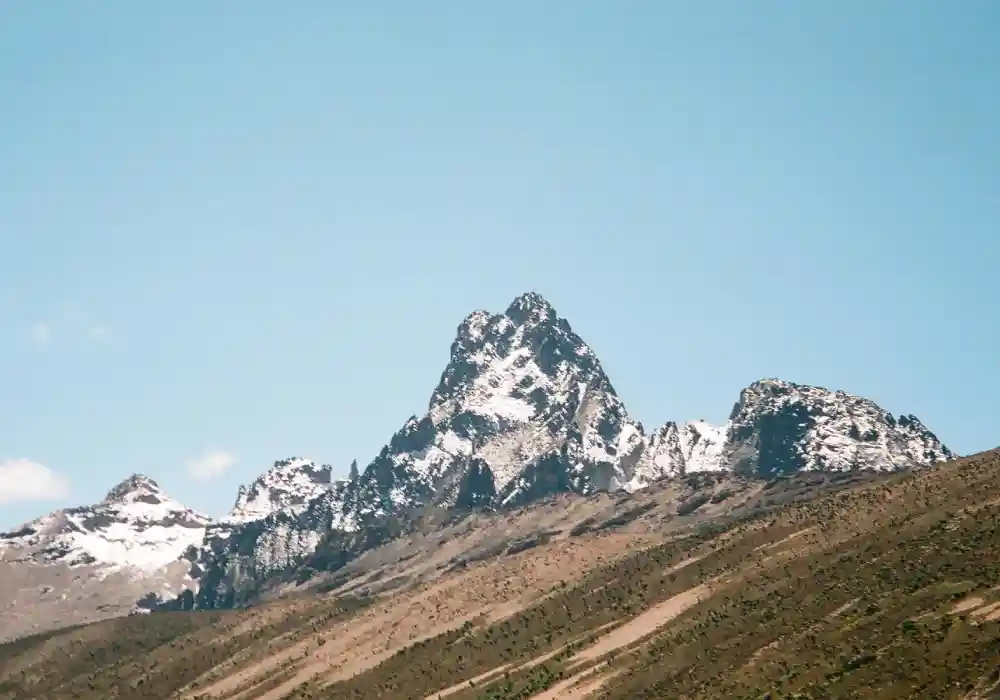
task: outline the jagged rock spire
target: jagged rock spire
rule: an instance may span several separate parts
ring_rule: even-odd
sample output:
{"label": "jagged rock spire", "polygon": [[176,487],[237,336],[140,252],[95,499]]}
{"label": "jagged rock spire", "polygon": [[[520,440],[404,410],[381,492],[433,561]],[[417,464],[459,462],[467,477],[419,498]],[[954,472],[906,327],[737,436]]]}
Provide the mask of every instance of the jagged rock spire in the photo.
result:
{"label": "jagged rock spire", "polygon": [[111,489],[104,498],[104,502],[122,502],[138,495],[156,494],[161,492],[159,485],[151,478],[143,474],[137,473],[125,479]]}

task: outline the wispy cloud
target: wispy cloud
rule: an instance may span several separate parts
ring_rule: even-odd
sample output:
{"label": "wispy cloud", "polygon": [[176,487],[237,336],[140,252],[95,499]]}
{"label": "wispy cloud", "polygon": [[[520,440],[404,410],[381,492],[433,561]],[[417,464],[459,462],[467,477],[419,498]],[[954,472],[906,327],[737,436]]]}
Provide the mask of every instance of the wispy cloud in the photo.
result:
{"label": "wispy cloud", "polygon": [[199,456],[188,460],[185,464],[185,469],[190,476],[197,480],[206,481],[219,477],[231,468],[236,462],[236,456],[224,450],[210,450]]}
{"label": "wispy cloud", "polygon": [[70,485],[68,479],[43,464],[27,459],[8,459],[0,462],[0,505],[28,502],[61,500],[70,496]]}
{"label": "wispy cloud", "polygon": [[71,341],[75,340],[88,339],[94,341],[101,341],[109,339],[113,331],[109,325],[97,321],[94,316],[83,311],[75,306],[69,306],[51,317],[38,320],[28,328],[28,335],[36,346],[41,347],[49,345],[58,337]]}

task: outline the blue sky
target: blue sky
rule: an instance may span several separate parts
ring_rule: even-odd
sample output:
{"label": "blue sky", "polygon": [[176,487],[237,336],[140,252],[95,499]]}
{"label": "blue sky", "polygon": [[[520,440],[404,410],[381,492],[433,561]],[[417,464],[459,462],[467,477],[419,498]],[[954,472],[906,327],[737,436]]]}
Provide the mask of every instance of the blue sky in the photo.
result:
{"label": "blue sky", "polygon": [[[60,3],[19,0],[0,6],[0,466],[0,527],[70,503],[93,501],[131,472],[149,473],[181,501],[216,515],[229,509],[237,488],[279,458],[303,453],[345,472],[353,457],[366,464],[409,414],[422,412],[445,364],[456,325],[474,308],[501,310],[518,292],[542,292],[596,351],[632,414],[651,426],[672,418],[724,421],[742,386],[765,375],[835,387],[871,397],[891,411],[916,413],[956,451],[973,452],[1000,444],[1000,324],[996,308],[1000,295],[1000,5],[989,0],[790,3],[609,2],[537,3],[282,2]],[[214,467],[215,479],[194,480],[185,471],[194,459]]]}

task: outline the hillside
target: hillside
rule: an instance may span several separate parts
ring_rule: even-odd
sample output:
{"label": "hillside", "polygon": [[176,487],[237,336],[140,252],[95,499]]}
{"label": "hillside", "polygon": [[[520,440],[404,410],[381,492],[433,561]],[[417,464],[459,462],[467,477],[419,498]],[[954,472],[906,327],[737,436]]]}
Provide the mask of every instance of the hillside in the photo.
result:
{"label": "hillside", "polygon": [[0,648],[0,698],[315,698],[472,699],[554,698],[962,698],[978,700],[1000,696],[997,655],[1000,650],[1000,451],[952,461],[934,469],[894,474],[805,472],[764,482],[733,475],[694,474],[632,495],[560,495],[508,514],[441,514],[442,521],[367,553],[365,566],[317,581],[311,589],[242,611],[163,613],[119,619],[21,640]]}

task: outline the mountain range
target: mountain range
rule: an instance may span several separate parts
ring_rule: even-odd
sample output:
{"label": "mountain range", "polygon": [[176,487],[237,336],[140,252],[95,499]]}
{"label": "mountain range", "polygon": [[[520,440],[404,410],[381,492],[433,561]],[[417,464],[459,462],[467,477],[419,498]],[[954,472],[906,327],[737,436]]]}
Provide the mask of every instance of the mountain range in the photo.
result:
{"label": "mountain range", "polygon": [[[950,450],[913,415],[894,415],[869,400],[851,394],[774,379],[756,381],[741,391],[725,425],[669,422],[650,431],[630,416],[593,351],[543,297],[531,292],[517,297],[502,314],[474,311],[458,327],[448,361],[423,415],[409,417],[363,470],[352,464],[347,480],[334,480],[332,467],[298,457],[280,460],[237,494],[232,512],[215,521],[172,500],[147,476],[133,475],[111,490],[100,504],[54,512],[0,536],[0,572],[19,582],[7,599],[41,607],[54,597],[101,617],[162,607],[213,608],[251,604],[271,581],[301,579],[303,567],[334,568],[397,534],[411,518],[428,509],[451,511],[516,509],[564,492],[587,497],[599,492],[636,492],[662,481],[702,472],[722,472],[753,480],[769,480],[802,472],[894,471],[925,467],[954,458]],[[59,620],[22,615],[0,638],[61,624]],[[114,603],[102,593],[80,592],[114,588]]]}

